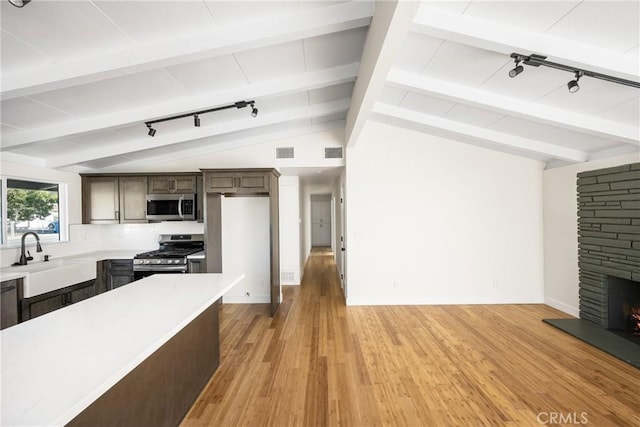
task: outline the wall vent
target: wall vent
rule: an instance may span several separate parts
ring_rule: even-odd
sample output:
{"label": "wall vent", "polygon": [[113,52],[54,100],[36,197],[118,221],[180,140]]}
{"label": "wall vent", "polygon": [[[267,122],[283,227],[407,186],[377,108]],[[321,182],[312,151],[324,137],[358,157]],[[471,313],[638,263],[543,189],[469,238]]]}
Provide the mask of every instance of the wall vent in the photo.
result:
{"label": "wall vent", "polygon": [[295,272],[289,271],[285,271],[281,272],[281,282],[286,283],[294,283],[295,279]]}
{"label": "wall vent", "polygon": [[294,158],[294,147],[276,147],[276,158],[279,159],[290,159]]}
{"label": "wall vent", "polygon": [[342,147],[325,147],[325,153],[324,158],[327,159],[339,159],[343,158],[343,154]]}

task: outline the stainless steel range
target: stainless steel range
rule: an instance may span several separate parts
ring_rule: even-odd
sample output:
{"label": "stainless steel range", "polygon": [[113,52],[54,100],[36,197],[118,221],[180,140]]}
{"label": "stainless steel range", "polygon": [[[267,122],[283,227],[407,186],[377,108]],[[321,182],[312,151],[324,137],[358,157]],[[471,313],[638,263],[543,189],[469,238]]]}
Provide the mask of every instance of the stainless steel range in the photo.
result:
{"label": "stainless steel range", "polygon": [[136,280],[154,274],[177,273],[188,273],[188,256],[197,254],[204,250],[204,234],[173,234],[171,235],[161,235],[159,242],[160,246],[158,250],[151,251],[138,254],[134,257],[133,263],[134,279]]}

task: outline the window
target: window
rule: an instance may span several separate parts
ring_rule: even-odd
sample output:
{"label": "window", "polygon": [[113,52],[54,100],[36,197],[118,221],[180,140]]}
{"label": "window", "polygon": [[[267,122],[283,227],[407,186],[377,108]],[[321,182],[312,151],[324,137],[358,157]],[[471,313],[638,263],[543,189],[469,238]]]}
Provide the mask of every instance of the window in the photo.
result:
{"label": "window", "polygon": [[29,231],[38,233],[42,242],[56,242],[61,240],[60,206],[61,184],[46,182],[39,182],[7,178],[2,180],[2,195],[1,199],[2,213],[2,245],[13,246],[19,244],[22,234]]}

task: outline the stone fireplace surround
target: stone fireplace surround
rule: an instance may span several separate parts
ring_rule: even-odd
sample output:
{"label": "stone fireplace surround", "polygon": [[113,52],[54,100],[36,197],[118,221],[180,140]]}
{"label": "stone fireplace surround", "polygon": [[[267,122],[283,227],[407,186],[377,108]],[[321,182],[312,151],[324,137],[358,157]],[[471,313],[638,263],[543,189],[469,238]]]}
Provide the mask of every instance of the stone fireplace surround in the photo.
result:
{"label": "stone fireplace surround", "polygon": [[578,203],[579,281],[580,317],[606,329],[613,325],[609,325],[609,285],[619,288],[622,279],[625,286],[640,287],[640,162],[621,166],[577,173]]}

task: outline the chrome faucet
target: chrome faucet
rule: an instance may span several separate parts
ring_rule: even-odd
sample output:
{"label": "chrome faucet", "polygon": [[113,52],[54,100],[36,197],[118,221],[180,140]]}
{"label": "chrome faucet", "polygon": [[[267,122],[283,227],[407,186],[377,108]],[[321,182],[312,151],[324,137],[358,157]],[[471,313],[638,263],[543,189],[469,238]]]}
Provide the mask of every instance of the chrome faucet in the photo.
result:
{"label": "chrome faucet", "polygon": [[18,263],[20,265],[27,265],[27,261],[34,259],[30,256],[28,257],[26,256],[25,245],[25,240],[28,235],[32,235],[35,237],[37,245],[36,246],[36,251],[41,252],[43,251],[40,243],[40,239],[38,235],[34,232],[27,232],[22,235],[21,240],[21,254],[20,259]]}

